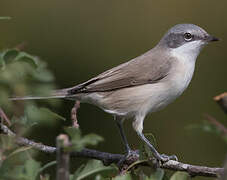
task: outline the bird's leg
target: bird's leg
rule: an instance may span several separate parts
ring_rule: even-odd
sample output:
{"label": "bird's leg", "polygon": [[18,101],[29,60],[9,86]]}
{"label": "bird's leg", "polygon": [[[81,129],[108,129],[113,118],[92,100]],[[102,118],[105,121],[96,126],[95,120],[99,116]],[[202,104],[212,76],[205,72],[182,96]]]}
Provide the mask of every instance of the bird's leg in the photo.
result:
{"label": "bird's leg", "polygon": [[137,153],[132,150],[131,149],[128,142],[124,132],[123,125],[123,119],[121,119],[115,118],[117,125],[119,129],[120,134],[123,141],[124,147],[125,145],[126,155],[118,162],[118,166],[121,166],[123,162],[129,158],[129,157],[134,156],[132,157],[137,156],[138,158],[138,153]]}
{"label": "bird's leg", "polygon": [[117,127],[118,125],[119,130],[123,143],[125,147],[126,152],[128,153],[132,150],[131,149],[128,142],[126,137],[125,134],[123,127],[123,119],[116,119]]}
{"label": "bird's leg", "polygon": [[144,135],[142,132],[137,131],[137,133],[142,140],[148,145],[152,152],[155,158],[159,161],[164,162],[168,161],[172,159],[172,160],[176,160],[176,161],[178,160],[176,156],[174,155],[169,156],[167,155],[158,153],[158,152],[154,147]]}

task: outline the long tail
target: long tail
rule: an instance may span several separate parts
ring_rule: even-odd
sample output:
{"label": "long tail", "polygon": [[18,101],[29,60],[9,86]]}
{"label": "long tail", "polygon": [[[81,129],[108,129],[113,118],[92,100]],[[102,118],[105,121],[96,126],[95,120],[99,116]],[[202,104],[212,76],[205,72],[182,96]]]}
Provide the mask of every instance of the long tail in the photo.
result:
{"label": "long tail", "polygon": [[30,100],[45,99],[49,99],[60,98],[64,98],[68,97],[68,90],[71,88],[66,88],[68,89],[64,89],[56,90],[50,93],[50,95],[46,96],[31,96],[33,95],[29,96],[17,97],[12,97],[8,99],[15,101],[18,100]]}

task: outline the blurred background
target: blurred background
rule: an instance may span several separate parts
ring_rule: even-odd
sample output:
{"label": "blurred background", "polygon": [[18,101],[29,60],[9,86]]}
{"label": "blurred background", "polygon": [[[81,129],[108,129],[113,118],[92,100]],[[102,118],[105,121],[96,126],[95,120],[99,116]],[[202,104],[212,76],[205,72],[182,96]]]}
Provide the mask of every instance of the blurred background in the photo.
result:
{"label": "blurred background", "polygon": [[[151,132],[156,136],[158,150],[162,153],[169,154],[176,154],[181,162],[211,166],[222,166],[227,150],[226,144],[219,137],[196,130],[188,130],[187,126],[204,121],[203,113],[208,113],[214,116],[225,125],[227,124],[226,117],[222,111],[212,99],[216,95],[226,91],[227,63],[227,26],[226,22],[227,12],[227,1],[209,1],[205,0],[195,1],[181,1],[177,0],[167,1],[161,0],[157,1],[151,0],[92,0],[68,0],[64,1],[44,0],[35,1],[25,0],[15,1],[1,0],[0,9],[0,16],[9,16],[13,18],[9,21],[0,21],[0,49],[14,47],[22,42],[26,43],[25,51],[39,56],[48,63],[49,67],[55,76],[58,88],[70,87],[86,80],[112,67],[136,57],[155,46],[167,29],[178,23],[191,23],[201,26],[209,33],[221,39],[222,41],[208,45],[202,52],[198,58],[194,77],[187,91],[177,100],[162,111],[148,115],[145,120],[144,127],[144,132]],[[105,141],[96,148],[108,152],[120,153],[124,151],[117,128],[111,116],[96,107],[86,104],[82,104],[79,110],[79,123],[83,133],[96,133],[104,137]],[[54,146],[56,136],[63,131],[62,127],[70,123],[70,112],[74,102],[64,101],[59,109],[52,109],[68,119],[66,122],[60,121],[49,126],[41,125],[35,128],[30,135],[33,139]],[[131,119],[124,123],[129,142],[134,149],[138,148],[139,140],[131,125]],[[42,154],[40,159],[47,160],[48,155]]]}

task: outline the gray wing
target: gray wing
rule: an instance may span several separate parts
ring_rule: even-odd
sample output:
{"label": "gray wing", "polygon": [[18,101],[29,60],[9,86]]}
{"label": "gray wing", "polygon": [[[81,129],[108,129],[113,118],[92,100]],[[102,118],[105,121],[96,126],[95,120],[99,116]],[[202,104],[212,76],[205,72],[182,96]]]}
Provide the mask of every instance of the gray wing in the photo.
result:
{"label": "gray wing", "polygon": [[68,95],[71,95],[79,93],[100,92],[110,91],[123,88],[137,86],[151,83],[155,83],[166,77],[171,67],[169,61],[161,58],[159,59],[155,59],[149,56],[143,55],[136,58],[126,63],[122,64],[103,73],[83,83],[69,89],[68,90]]}

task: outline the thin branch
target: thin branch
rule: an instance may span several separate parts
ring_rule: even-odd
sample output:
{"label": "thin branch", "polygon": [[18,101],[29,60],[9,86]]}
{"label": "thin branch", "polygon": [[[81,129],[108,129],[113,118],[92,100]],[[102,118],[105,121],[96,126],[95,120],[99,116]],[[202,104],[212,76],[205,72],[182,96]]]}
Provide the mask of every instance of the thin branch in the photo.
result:
{"label": "thin branch", "polygon": [[9,119],[0,106],[0,117],[4,120],[5,120],[8,125],[9,125],[10,127],[11,123]]}
{"label": "thin branch", "polygon": [[224,170],[222,174],[221,175],[220,179],[218,180],[226,180],[227,174],[227,157],[226,157],[224,165]]}
{"label": "thin branch", "polygon": [[227,113],[227,92],[225,92],[219,95],[214,97],[214,101],[216,101],[218,103],[225,113]]}
{"label": "thin branch", "polygon": [[80,101],[76,100],[74,106],[71,111],[72,126],[72,127],[79,128],[79,126],[77,116],[77,112],[80,107]]}
{"label": "thin branch", "polygon": [[70,145],[68,136],[64,134],[62,134],[58,136],[56,140],[57,150],[57,170],[56,172],[57,176],[57,180],[69,180],[69,169],[70,153],[66,151],[65,152],[65,148],[69,147],[69,145]]}
{"label": "thin branch", "polygon": [[211,115],[205,114],[204,113],[205,118],[219,130],[223,135],[227,135],[227,129],[224,125],[219,122],[213,117]]}
{"label": "thin branch", "polygon": [[[162,168],[171,170],[176,171],[184,171],[188,173],[192,176],[196,176],[215,177],[219,177],[224,172],[224,168],[214,168],[203,166],[199,166],[187,164],[171,160],[170,161],[163,163],[160,167]],[[71,156],[78,157],[97,159],[102,161],[105,165],[108,165],[112,163],[116,163],[120,161],[124,156],[125,155],[119,154],[115,154],[104,152],[94,150],[86,148],[79,152],[75,152],[71,153]],[[3,133],[16,138],[16,143],[19,145],[28,146],[32,146],[33,148],[46,153],[56,153],[56,147],[47,146],[40,143],[37,143],[33,141],[26,138],[21,137],[17,137],[15,133],[11,131],[8,127],[2,124],[0,124],[1,125],[1,129]],[[124,163],[128,165],[132,164],[133,162],[132,161],[127,159]],[[141,164],[145,166],[149,166],[151,165],[145,162],[145,163]],[[135,163],[136,159],[134,159]]]}

